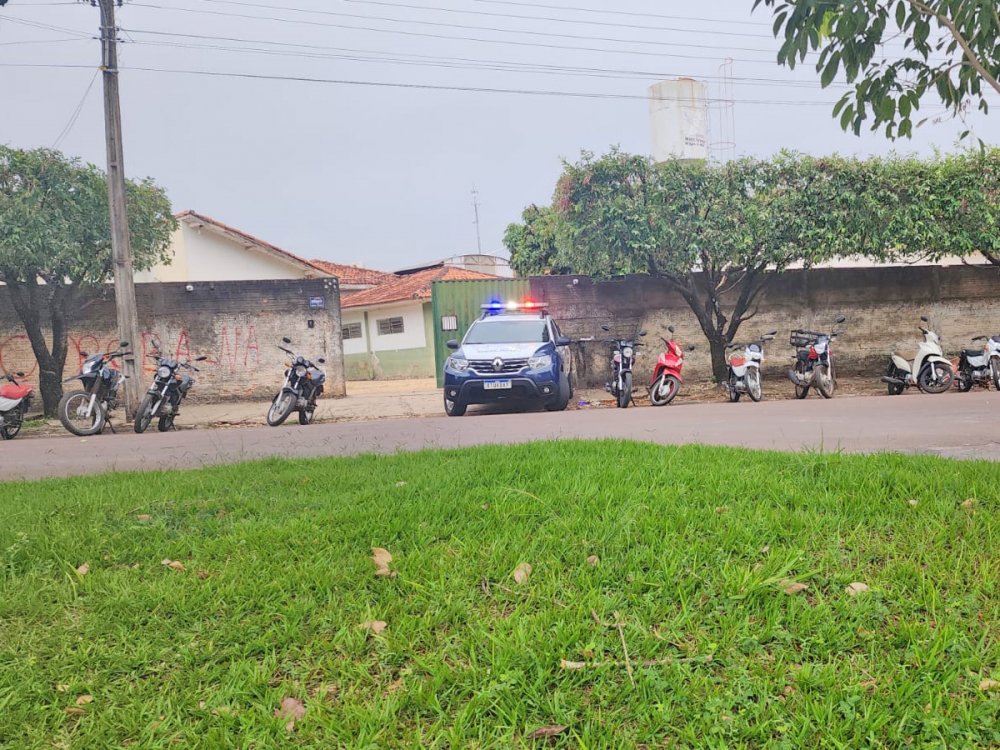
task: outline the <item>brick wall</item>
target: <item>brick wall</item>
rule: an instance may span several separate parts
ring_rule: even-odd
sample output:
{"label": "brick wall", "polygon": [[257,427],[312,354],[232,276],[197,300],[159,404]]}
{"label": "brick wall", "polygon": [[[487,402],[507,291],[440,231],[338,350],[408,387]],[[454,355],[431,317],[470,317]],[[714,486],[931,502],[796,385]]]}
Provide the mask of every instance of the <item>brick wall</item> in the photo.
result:
{"label": "brick wall", "polygon": [[[142,341],[132,343],[137,355],[150,353],[152,338],[159,338],[163,352],[181,359],[205,355],[209,359],[196,365],[201,371],[189,398],[202,401],[272,397],[282,382],[286,356],[276,348],[284,335],[293,339],[292,349],[311,359],[326,358],[327,396],[345,396],[340,314],[340,294],[337,279],[193,283],[190,293],[184,283],[144,284],[135,285]],[[85,293],[71,329],[65,377],[78,373],[82,352],[115,351],[118,342],[113,286]],[[0,365],[10,372],[25,371],[28,382],[37,384],[37,365],[21,324],[9,301],[9,289],[0,285]],[[152,373],[144,372],[148,383]]]}
{"label": "brick wall", "polygon": [[[1000,268],[920,266],[899,268],[825,269],[787,272],[775,279],[761,303],[758,316],[742,325],[736,340],[751,339],[770,329],[778,329],[777,339],[766,348],[765,374],[783,373],[792,361],[788,338],[791,328],[830,329],[838,315],[847,315],[846,335],[837,339],[834,349],[840,375],[881,376],[890,351],[897,350],[905,356],[914,353],[922,337],[917,328],[920,315],[927,315],[941,335],[946,354],[955,355],[975,335],[1000,333]],[[683,299],[660,280],[642,276],[596,283],[585,277],[532,277],[531,296],[547,302],[565,334],[575,338],[603,335],[599,325],[607,322],[617,334],[633,333],[641,326],[647,329],[648,350],[637,366],[637,380],[648,378],[662,345],[658,336],[668,337],[667,325],[675,325],[677,341],[698,347],[685,358],[685,377],[703,379],[712,377],[708,347],[697,321]],[[606,345],[587,343],[575,347],[578,383],[599,386],[607,379],[608,362]]]}

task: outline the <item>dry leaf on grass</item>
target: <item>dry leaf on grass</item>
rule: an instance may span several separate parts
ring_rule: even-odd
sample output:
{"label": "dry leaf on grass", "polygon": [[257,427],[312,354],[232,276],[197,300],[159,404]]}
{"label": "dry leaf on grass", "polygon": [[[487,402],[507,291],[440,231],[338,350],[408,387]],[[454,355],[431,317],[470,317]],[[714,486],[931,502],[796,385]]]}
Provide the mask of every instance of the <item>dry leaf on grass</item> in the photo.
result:
{"label": "dry leaf on grass", "polygon": [[204,701],[200,701],[199,703],[199,707],[200,709],[204,709],[207,707],[207,703]]}
{"label": "dry leaf on grass", "polygon": [[89,695],[81,695],[75,700],[76,705],[81,706],[86,705],[90,703],[94,700],[93,696]]}
{"label": "dry leaf on grass", "polygon": [[376,567],[376,576],[387,577],[396,577],[398,572],[390,570],[389,565],[393,558],[391,554],[383,548],[373,547],[371,549],[373,554],[371,558]]}
{"label": "dry leaf on grass", "polygon": [[200,570],[196,572],[197,577],[202,580],[209,578],[211,574],[206,571]]}
{"label": "dry leaf on grass", "polygon": [[908,502],[909,506],[914,507],[918,506],[918,501],[915,499],[910,499]]}
{"label": "dry leaf on grass", "polygon": [[961,504],[961,507],[967,510],[973,510],[978,503],[977,499],[973,498],[969,498]]}
{"label": "dry leaf on grass", "polygon": [[183,572],[186,570],[184,565],[179,561],[173,561],[169,559],[165,559],[161,561],[162,565],[170,568],[176,570]]}
{"label": "dry leaf on grass", "polygon": [[89,563],[85,563],[76,568],[76,572],[81,576],[87,575],[89,572]]}
{"label": "dry leaf on grass", "polygon": [[793,595],[808,589],[808,585],[802,583],[789,581],[790,580],[782,580],[780,583],[784,592],[789,595]]}
{"label": "dry leaf on grass", "polygon": [[586,667],[586,663],[584,662],[569,661],[562,659],[560,663],[561,668],[566,669],[582,669]]}
{"label": "dry leaf on grass", "polygon": [[387,623],[383,621],[368,621],[361,624],[358,628],[368,630],[377,635],[384,631],[387,627]]}
{"label": "dry leaf on grass", "polygon": [[59,692],[67,692],[69,689],[69,685],[63,684],[57,684],[55,689]]}
{"label": "dry leaf on grass", "polygon": [[727,512],[728,508],[725,506],[716,506],[714,510],[716,514],[721,514]]}
{"label": "dry leaf on grass", "polygon": [[398,487],[402,487],[407,485],[407,482],[403,481],[400,481],[396,483],[397,488]]}
{"label": "dry leaf on grass", "polygon": [[280,708],[274,710],[274,716],[280,719],[288,719],[285,729],[289,732],[293,731],[294,727],[295,721],[302,718],[305,712],[304,704],[298,699],[288,697],[282,700]]}
{"label": "dry leaf on grass", "polygon": [[68,707],[64,709],[65,713],[73,715],[86,715],[86,710],[81,708],[73,707]]}
{"label": "dry leaf on grass", "polygon": [[136,517],[138,521],[146,522],[151,520],[151,515],[145,514],[141,514]]}
{"label": "dry leaf on grass", "polygon": [[991,679],[982,680],[979,684],[979,689],[985,691],[993,691],[1000,690],[1000,682]]}
{"label": "dry leaf on grass", "polygon": [[846,591],[850,596],[856,596],[857,594],[865,592],[869,590],[869,588],[866,584],[859,582],[853,582],[847,586]]}
{"label": "dry leaf on grass", "polygon": [[761,554],[765,554],[769,553],[770,549],[769,545],[765,545],[760,551]]}
{"label": "dry leaf on grass", "polygon": [[587,558],[587,562],[590,566],[595,567],[599,565],[600,561],[600,557],[596,555],[592,555]]}
{"label": "dry leaf on grass", "polygon": [[530,740],[535,739],[540,739],[554,737],[565,731],[569,727],[565,726],[547,726],[535,730],[526,735],[525,738]]}
{"label": "dry leaf on grass", "polygon": [[532,566],[527,563],[521,563],[513,572],[512,576],[516,584],[522,584],[526,582],[532,573]]}

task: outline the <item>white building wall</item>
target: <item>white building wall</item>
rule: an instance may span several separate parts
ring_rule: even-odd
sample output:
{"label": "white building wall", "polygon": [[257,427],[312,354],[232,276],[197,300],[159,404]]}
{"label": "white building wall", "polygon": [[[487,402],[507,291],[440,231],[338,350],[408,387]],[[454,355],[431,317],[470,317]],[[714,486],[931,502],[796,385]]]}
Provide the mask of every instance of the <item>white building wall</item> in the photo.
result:
{"label": "white building wall", "polygon": [[[423,312],[423,301],[417,300],[411,302],[407,302],[380,307],[368,308],[369,334],[372,343],[371,348],[373,352],[423,348],[427,345]],[[378,320],[392,317],[403,317],[405,331],[401,334],[378,336]]]}
{"label": "white building wall", "polygon": [[343,342],[343,350],[345,355],[358,354],[365,354],[367,350],[368,331],[364,327],[364,315],[362,311],[354,311],[349,308],[345,310],[342,309],[342,327],[346,328],[350,324],[357,323],[361,324],[361,328],[362,334],[361,338],[345,339]]}

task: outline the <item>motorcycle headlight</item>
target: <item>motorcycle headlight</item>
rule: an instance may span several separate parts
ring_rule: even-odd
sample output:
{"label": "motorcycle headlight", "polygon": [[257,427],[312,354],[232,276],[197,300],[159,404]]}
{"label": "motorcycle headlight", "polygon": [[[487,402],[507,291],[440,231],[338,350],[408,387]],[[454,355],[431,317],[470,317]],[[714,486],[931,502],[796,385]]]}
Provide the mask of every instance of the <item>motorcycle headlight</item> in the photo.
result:
{"label": "motorcycle headlight", "polygon": [[542,370],[550,368],[552,365],[552,356],[547,354],[545,355],[539,355],[533,356],[528,359],[528,365],[530,369],[537,370]]}
{"label": "motorcycle headlight", "polygon": [[305,377],[307,370],[304,365],[297,365],[295,368],[295,375],[300,378]]}
{"label": "motorcycle headlight", "polygon": [[626,357],[632,357],[634,353],[634,352],[633,348],[629,347],[625,347],[622,352],[622,354]]}
{"label": "motorcycle headlight", "polygon": [[92,360],[84,363],[81,370],[81,374],[89,374],[95,372],[98,368],[101,363],[97,360]]}
{"label": "motorcycle headlight", "polygon": [[458,357],[449,357],[446,363],[447,368],[457,372],[465,372],[469,366],[468,360]]}
{"label": "motorcycle headlight", "polygon": [[169,377],[171,373],[171,369],[165,366],[161,366],[157,371],[157,378],[162,379],[170,378]]}

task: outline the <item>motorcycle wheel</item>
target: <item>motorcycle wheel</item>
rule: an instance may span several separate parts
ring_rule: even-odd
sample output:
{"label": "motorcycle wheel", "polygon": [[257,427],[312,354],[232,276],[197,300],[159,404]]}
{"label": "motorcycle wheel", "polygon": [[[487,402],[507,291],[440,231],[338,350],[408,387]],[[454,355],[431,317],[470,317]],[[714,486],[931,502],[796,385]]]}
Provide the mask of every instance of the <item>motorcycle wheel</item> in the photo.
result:
{"label": "motorcycle wheel", "polygon": [[295,395],[288,391],[283,391],[276,395],[269,409],[267,416],[267,425],[274,427],[279,426],[285,422],[295,407],[296,399]]}
{"label": "motorcycle wheel", "polygon": [[[795,393],[795,397],[800,400],[804,399],[809,395],[810,386],[808,385],[802,386],[793,380],[793,382]],[[804,367],[801,362],[797,362],[794,369],[795,373],[800,376],[804,375]]]}
{"label": "motorcycle wheel", "polygon": [[15,438],[20,431],[23,423],[25,414],[22,410],[23,406],[8,414],[15,415],[16,421],[12,423],[5,420],[3,425],[0,429],[0,439],[5,440],[11,440]]}
{"label": "motorcycle wheel", "polygon": [[300,425],[307,426],[313,422],[315,412],[314,408],[300,409],[298,412],[298,422]]}
{"label": "motorcycle wheel", "polygon": [[1000,391],[1000,363],[998,363],[996,359],[991,359],[991,372],[993,384],[996,390]]}
{"label": "motorcycle wheel", "polygon": [[93,411],[89,417],[83,414],[89,404],[91,398],[90,394],[81,390],[70,392],[64,395],[58,406],[58,413],[60,421],[66,430],[75,435],[83,437],[94,435],[101,432],[105,424],[105,413],[99,401],[95,403]]}
{"label": "motorcycle wheel", "polygon": [[762,388],[760,372],[755,369],[748,371],[746,376],[747,382],[747,391],[752,401],[757,402],[761,401],[762,397]]}
{"label": "motorcycle wheel", "polygon": [[948,391],[952,386],[954,379],[954,372],[950,366],[946,366],[940,363],[931,363],[922,367],[918,381],[920,389],[925,392],[931,394],[939,394]]}
{"label": "motorcycle wheel", "polygon": [[964,393],[970,391],[973,385],[972,373],[968,370],[963,368],[958,371],[955,384],[959,392]]}
{"label": "motorcycle wheel", "polygon": [[166,432],[173,428],[174,422],[174,416],[165,416],[159,418],[157,428],[159,432]]}
{"label": "motorcycle wheel", "polygon": [[818,373],[819,377],[817,388],[818,392],[826,399],[830,399],[834,395],[835,385],[834,379],[831,370],[826,366],[820,366]]}
{"label": "motorcycle wheel", "polygon": [[622,387],[617,396],[617,403],[619,408],[627,408],[631,402],[632,390],[632,372],[625,372],[622,377]]}
{"label": "motorcycle wheel", "polygon": [[728,382],[728,397],[729,401],[734,403],[739,401],[742,395],[736,388],[735,380],[731,379]]}
{"label": "motorcycle wheel", "polygon": [[153,412],[155,405],[154,401],[155,397],[151,394],[147,393],[141,402],[136,414],[134,425],[134,431],[138,434],[142,434],[149,426],[154,416]]}
{"label": "motorcycle wheel", "polygon": [[676,377],[663,373],[654,384],[650,392],[650,401],[653,406],[664,406],[670,404],[680,390],[680,384]]}
{"label": "motorcycle wheel", "polygon": [[[903,384],[899,384],[887,383],[887,389],[888,395],[901,395],[905,387]],[[891,361],[886,372],[887,377],[891,377],[900,378],[901,373],[898,373],[894,364]]]}

